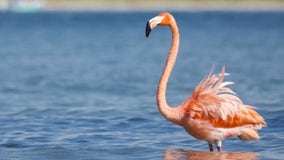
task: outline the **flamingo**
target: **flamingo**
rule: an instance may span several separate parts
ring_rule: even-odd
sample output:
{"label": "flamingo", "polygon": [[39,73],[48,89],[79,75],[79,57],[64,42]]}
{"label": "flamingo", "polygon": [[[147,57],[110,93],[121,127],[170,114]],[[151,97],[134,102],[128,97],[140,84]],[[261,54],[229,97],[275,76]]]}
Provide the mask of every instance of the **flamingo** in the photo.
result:
{"label": "flamingo", "polygon": [[256,131],[267,125],[263,117],[255,111],[256,108],[252,106],[244,104],[241,99],[237,97],[236,93],[227,86],[232,84],[234,82],[224,81],[224,77],[228,75],[225,71],[225,67],[222,67],[221,73],[216,75],[212,73],[212,69],[208,75],[197,85],[191,95],[181,105],[174,107],[169,106],[166,99],[166,94],[167,84],[177,57],[179,46],[179,32],[178,27],[174,18],[169,12],[162,12],[148,21],[146,25],[146,37],[148,37],[153,29],[158,26],[167,26],[171,29],[172,35],[172,41],[167,60],[158,85],[156,99],[158,108],[161,114],[169,121],[184,128],[190,135],[197,139],[207,141],[209,147],[209,151],[213,153],[213,144],[216,145],[218,152],[222,152],[222,140],[231,137],[237,137],[243,141],[256,140],[261,139]]}

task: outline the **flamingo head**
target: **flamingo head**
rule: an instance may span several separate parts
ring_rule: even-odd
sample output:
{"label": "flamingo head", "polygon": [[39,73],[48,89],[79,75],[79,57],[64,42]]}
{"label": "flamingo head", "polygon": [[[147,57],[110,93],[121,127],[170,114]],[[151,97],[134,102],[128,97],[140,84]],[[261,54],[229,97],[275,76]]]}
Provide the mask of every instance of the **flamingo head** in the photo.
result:
{"label": "flamingo head", "polygon": [[172,15],[170,13],[166,12],[163,12],[159,14],[159,15],[152,18],[147,22],[146,27],[146,37],[148,37],[149,36],[151,31],[157,26],[169,26],[173,23],[174,19]]}

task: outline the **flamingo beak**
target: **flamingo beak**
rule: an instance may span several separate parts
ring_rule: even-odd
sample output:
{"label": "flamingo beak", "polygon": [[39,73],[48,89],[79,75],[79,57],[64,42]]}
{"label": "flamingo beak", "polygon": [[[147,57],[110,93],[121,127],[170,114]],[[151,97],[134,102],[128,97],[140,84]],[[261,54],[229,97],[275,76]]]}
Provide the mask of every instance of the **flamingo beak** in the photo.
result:
{"label": "flamingo beak", "polygon": [[148,21],[146,25],[146,36],[147,38],[150,34],[150,33],[152,30],[150,26],[150,22]]}
{"label": "flamingo beak", "polygon": [[161,23],[164,18],[164,16],[157,16],[153,18],[148,21],[146,25],[146,37],[148,37],[149,36],[151,31],[158,25]]}

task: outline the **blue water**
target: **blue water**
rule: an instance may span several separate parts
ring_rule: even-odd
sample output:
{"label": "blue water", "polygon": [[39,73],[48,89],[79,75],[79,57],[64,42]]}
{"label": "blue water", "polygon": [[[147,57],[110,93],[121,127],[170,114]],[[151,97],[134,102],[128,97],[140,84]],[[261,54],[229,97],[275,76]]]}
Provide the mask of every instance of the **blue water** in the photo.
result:
{"label": "blue water", "polygon": [[192,138],[181,128],[165,120],[157,110],[155,99],[156,88],[170,44],[170,31],[166,28],[158,28],[153,31],[149,38],[145,38],[145,25],[147,20],[157,14],[156,12],[138,12],[107,13],[85,12],[44,12],[27,14],[0,13],[0,149],[0,159],[132,159],[214,159],[284,159],[284,98],[284,12],[173,12],[180,27],[181,39],[181,47],[177,63],[169,83],[167,95],[169,103],[173,106],[178,105],[186,99],[193,89],[214,65],[215,72],[219,72],[223,64],[231,75],[226,79],[235,82],[234,89],[245,103],[258,107],[258,111],[266,120],[269,126],[259,131],[261,137],[260,141],[243,142],[235,138],[229,139],[223,142],[224,154],[208,153],[207,143]]}

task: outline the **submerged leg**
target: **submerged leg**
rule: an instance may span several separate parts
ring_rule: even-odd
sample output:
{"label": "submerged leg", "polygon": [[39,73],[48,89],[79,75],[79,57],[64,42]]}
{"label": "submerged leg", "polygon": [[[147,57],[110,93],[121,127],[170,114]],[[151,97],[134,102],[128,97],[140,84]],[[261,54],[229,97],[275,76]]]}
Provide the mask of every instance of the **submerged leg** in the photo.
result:
{"label": "submerged leg", "polygon": [[221,152],[222,151],[221,147],[222,145],[222,141],[220,140],[216,140],[214,143],[216,144],[218,152]]}
{"label": "submerged leg", "polygon": [[218,153],[219,152],[223,151],[222,150],[221,147],[217,146]]}
{"label": "submerged leg", "polygon": [[213,152],[213,146],[211,142],[208,142],[208,144],[210,152]]}

